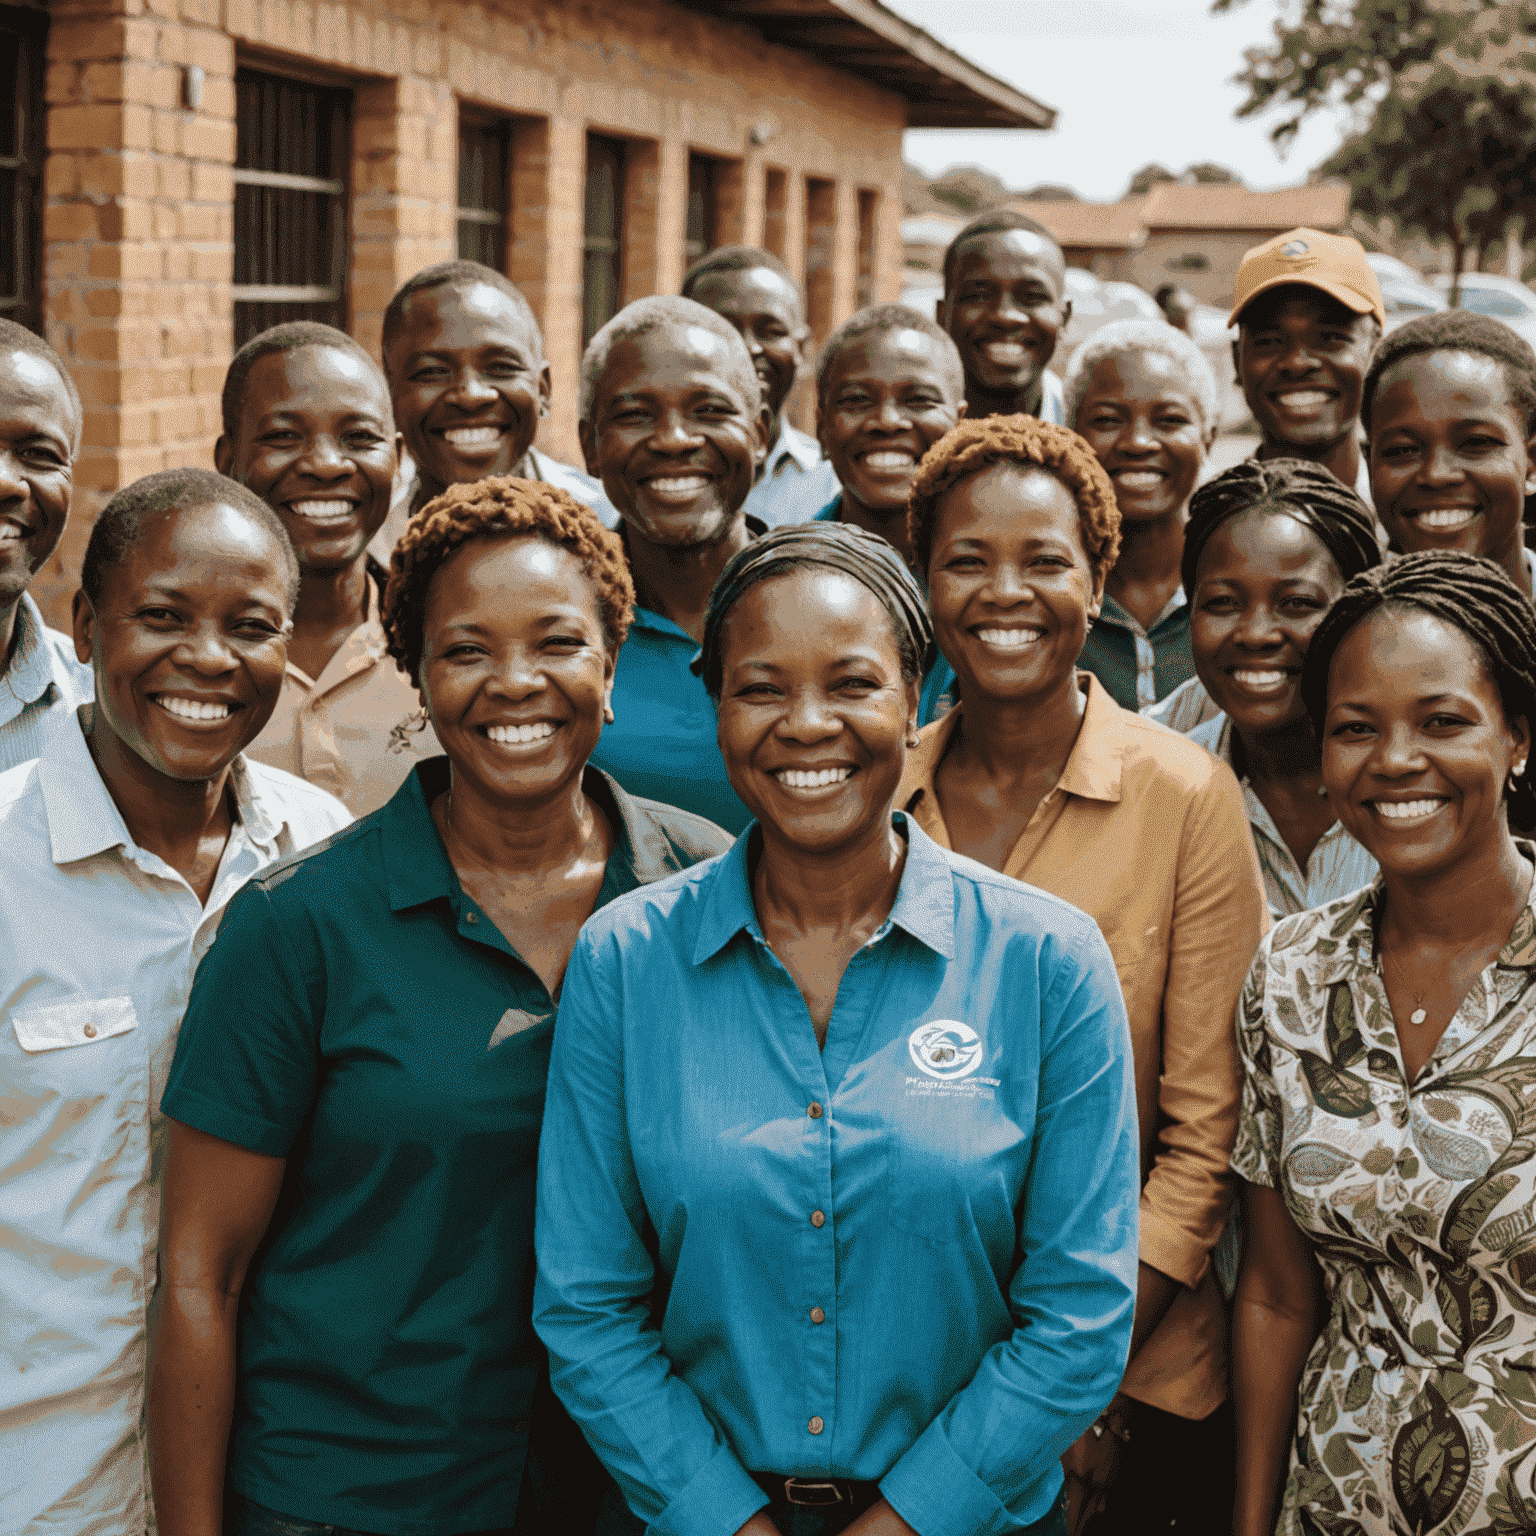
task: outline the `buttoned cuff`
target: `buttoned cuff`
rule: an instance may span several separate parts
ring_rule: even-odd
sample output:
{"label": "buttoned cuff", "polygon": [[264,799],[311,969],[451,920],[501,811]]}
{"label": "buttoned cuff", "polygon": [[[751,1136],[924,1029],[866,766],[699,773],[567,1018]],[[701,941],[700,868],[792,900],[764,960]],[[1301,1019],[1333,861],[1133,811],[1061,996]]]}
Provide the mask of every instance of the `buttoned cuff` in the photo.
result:
{"label": "buttoned cuff", "polygon": [[1139,1214],[1139,1257],[1141,1262],[1190,1289],[1198,1287],[1210,1264],[1210,1249],[1220,1236],[1219,1229],[1212,1244],[1203,1244],[1194,1239],[1184,1230],[1147,1206],[1143,1199]]}
{"label": "buttoned cuff", "polygon": [[727,1447],[720,1445],[712,1457],[672,1500],[660,1516],[650,1523],[649,1530],[657,1536],[731,1536],[759,1510],[769,1505],[768,1498]]}
{"label": "buttoned cuff", "polygon": [[880,1482],[880,1492],[896,1511],[921,1536],[998,1536],[1043,1518],[1050,1510],[1063,1480],[1055,1463],[1030,1492],[1027,1509],[1020,1515],[1011,1514],[994,1492],[954,1450],[938,1420],[934,1421]]}

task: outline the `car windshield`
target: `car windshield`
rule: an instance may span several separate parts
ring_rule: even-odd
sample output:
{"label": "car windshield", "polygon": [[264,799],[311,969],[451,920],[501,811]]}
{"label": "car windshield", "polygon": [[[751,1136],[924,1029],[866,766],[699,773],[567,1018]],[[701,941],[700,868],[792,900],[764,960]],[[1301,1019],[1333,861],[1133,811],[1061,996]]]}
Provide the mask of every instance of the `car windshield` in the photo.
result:
{"label": "car windshield", "polygon": [[1496,317],[1522,317],[1530,313],[1532,304],[1522,303],[1517,296],[1500,290],[1488,289],[1473,286],[1462,290],[1460,296],[1460,307],[1481,314]]}

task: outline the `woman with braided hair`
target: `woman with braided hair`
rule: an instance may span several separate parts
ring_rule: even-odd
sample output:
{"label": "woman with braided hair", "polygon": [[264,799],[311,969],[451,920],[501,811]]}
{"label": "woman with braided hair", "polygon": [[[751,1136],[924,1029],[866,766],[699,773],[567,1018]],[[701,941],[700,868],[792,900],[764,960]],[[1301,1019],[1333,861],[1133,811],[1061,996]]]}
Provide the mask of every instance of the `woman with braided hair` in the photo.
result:
{"label": "woman with braided hair", "polygon": [[417,1536],[496,1532],[577,1536],[591,1528],[604,1479],[550,1395],[531,1316],[534,1173],[556,1003],[579,926],[612,898],[723,850],[729,839],[698,816],[631,796],[587,761],[600,732],[634,597],[620,546],[592,511],[555,486],[508,477],[452,486],[416,513],[394,553],[382,614],[391,653],[415,683],[444,754],[419,764],[383,808],[243,890],[198,972],[164,1102],[172,1121],[163,1255],[167,1305],[158,1347],[151,1425],[158,1519],[162,1536],[302,1536],[335,1530]]}
{"label": "woman with braided hair", "polygon": [[1129,1017],[1137,1083],[1142,1169],[1140,1261],[1131,1360],[1118,1397],[1064,1459],[1076,1519],[1110,1532],[1221,1528],[1230,1515],[1231,1415],[1226,1409],[1225,1316],[1210,1257],[1228,1214],[1234,1188],[1228,1165],[1241,1087],[1230,1015],[1266,920],[1263,889],[1239,786],[1228,768],[1200,748],[1117,705],[1099,680],[1076,663],[1118,548],[1119,516],[1111,480],[1088,443],[1064,427],[1016,415],[962,422],[924,456],[910,496],[911,542],[927,581],[937,642],[960,680],[963,703],[923,731],[896,801],[937,842],[1074,903],[1096,919],[1113,953]]}
{"label": "woman with braided hair", "polygon": [[1189,602],[1191,644],[1198,678],[1221,713],[1188,735],[1229,765],[1239,778],[1273,917],[1301,911],[1358,889],[1375,877],[1376,865],[1336,819],[1321,782],[1321,752],[1301,694],[1301,671],[1310,638],[1347,581],[1381,562],[1373,515],[1355,492],[1310,460],[1275,459],[1243,461],[1201,487],[1192,498],[1181,572]]}
{"label": "woman with braided hair", "polygon": [[1236,1536],[1384,1536],[1403,1531],[1515,1532],[1536,1528],[1536,1416],[1530,1365],[1536,1346],[1536,906],[1531,899],[1536,847],[1510,834],[1535,808],[1527,768],[1536,709],[1536,608],[1497,565],[1462,552],[1412,554],[1353,578],[1311,638],[1301,691],[1322,746],[1322,773],[1335,814],[1381,867],[1370,888],[1278,922],[1256,956],[1236,1017],[1245,1073],[1241,1124],[1232,1163],[1245,1182],[1246,1237],[1232,1325],[1238,1432]]}

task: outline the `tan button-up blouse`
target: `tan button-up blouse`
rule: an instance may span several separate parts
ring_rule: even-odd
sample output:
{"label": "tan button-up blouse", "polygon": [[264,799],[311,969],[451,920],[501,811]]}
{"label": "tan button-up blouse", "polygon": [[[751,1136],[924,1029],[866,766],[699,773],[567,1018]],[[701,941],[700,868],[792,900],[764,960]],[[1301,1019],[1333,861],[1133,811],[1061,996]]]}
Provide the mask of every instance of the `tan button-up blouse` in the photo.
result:
{"label": "tan button-up blouse", "polygon": [[[1228,1216],[1234,1189],[1228,1164],[1237,1129],[1241,1082],[1233,1015],[1248,968],[1269,920],[1241,790],[1230,770],[1200,747],[1118,706],[1095,678],[1079,673],[1087,698],[1080,732],[1057,785],[1039,804],[1003,871],[1069,901],[1096,918],[1112,952],[1123,988],[1133,1044],[1144,1183],[1140,1211],[1140,1259],[1186,1288],[1129,1366],[1122,1389],[1129,1396],[1185,1418],[1202,1419],[1220,1406],[1227,1394],[1225,1310],[1209,1257]],[[924,729],[896,799],[938,843],[951,846],[933,779],[963,724],[962,707]]]}

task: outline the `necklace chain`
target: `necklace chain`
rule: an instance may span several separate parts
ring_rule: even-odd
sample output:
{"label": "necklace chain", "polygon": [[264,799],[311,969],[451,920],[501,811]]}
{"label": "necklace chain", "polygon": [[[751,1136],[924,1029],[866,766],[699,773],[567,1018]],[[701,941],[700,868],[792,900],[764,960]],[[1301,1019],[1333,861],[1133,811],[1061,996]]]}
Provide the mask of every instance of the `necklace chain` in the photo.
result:
{"label": "necklace chain", "polygon": [[[1427,1018],[1427,1011],[1423,1006],[1423,993],[1414,993],[1414,1009],[1409,1017],[1410,1022],[1416,1026],[1424,1024]],[[1378,953],[1381,963],[1383,981],[1387,981],[1386,970],[1386,953],[1385,946],[1378,941]],[[1414,991],[1410,985],[1410,992]]]}

